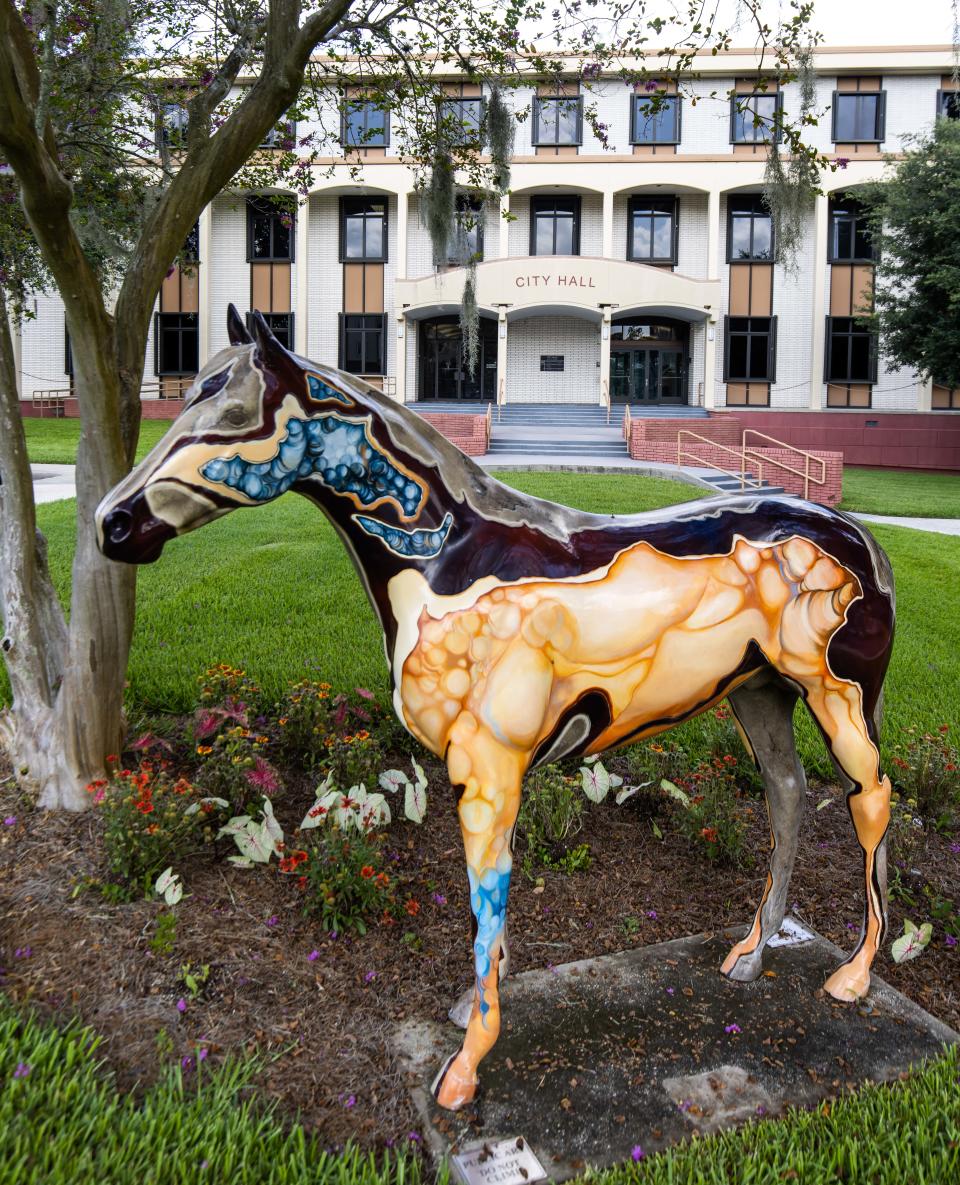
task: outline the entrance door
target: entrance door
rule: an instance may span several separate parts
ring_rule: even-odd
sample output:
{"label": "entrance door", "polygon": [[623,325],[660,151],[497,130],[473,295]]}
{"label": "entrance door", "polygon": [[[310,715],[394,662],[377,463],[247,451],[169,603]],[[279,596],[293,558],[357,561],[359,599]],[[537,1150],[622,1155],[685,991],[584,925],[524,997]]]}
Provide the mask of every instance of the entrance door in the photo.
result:
{"label": "entrance door", "polygon": [[649,403],[683,403],[685,399],[683,350],[640,347],[627,349],[611,351],[610,387],[612,400],[624,402]]}
{"label": "entrance door", "polygon": [[464,359],[461,330],[458,317],[444,317],[422,322],[419,339],[420,355],[420,388],[418,398],[425,399],[475,401],[493,399],[496,385],[497,333],[496,322],[481,317],[479,329],[479,356],[475,373],[471,376]]}

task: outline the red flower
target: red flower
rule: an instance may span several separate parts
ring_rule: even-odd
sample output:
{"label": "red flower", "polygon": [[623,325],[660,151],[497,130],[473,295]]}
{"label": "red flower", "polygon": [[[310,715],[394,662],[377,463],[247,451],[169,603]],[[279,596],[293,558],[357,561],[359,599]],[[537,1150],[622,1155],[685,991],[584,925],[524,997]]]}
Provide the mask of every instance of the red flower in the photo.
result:
{"label": "red flower", "polygon": [[285,873],[294,871],[296,867],[296,863],[292,857],[284,857],[279,862],[279,868],[280,872]]}
{"label": "red flower", "polygon": [[414,899],[410,897],[405,904],[405,912],[411,916],[416,916],[420,910],[420,904]]}
{"label": "red flower", "polygon": [[297,884],[298,889],[302,891],[306,890],[308,883],[308,879],[306,875],[302,875],[298,877]]}
{"label": "red flower", "polygon": [[390,882],[389,876],[386,873],[382,872],[376,876],[376,884],[378,888],[386,888]]}
{"label": "red flower", "polygon": [[701,836],[709,843],[716,843],[718,837],[716,829],[712,827],[705,827],[701,829]]}
{"label": "red flower", "polygon": [[375,869],[371,865],[366,865],[361,868],[360,873],[361,877],[365,879],[370,879],[374,877],[375,873]]}
{"label": "red flower", "polygon": [[154,803],[144,800],[140,800],[135,805],[137,810],[144,815],[151,813],[154,809]]}

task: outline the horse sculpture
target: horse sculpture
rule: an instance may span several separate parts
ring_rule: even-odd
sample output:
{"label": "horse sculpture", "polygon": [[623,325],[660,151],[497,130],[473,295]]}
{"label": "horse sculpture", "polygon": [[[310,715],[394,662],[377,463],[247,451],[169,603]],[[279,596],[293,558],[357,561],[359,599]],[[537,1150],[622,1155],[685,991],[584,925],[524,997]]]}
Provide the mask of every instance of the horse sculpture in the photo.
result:
{"label": "horse sculpture", "polygon": [[860,943],[824,986],[834,998],[851,1002],[868,991],[871,965],[884,932],[890,783],[879,771],[880,694],[895,631],[893,581],[888,559],[862,526],[846,515],[794,498],[759,493],[706,499],[630,517],[589,514],[524,495],[492,479],[417,415],[355,377],[293,355],[279,344],[256,313],[252,339],[232,305],[227,319],[231,344],[199,373],[178,419],[145,460],[105,498],[96,512],[100,545],[106,556],[134,564],[155,561],[167,541],[241,507],[259,506],[292,489],[319,505],[347,547],[383,628],[397,715],[405,727],[447,765],[462,828],[474,921],[475,991],[466,1037],[433,1086],[440,1105],[454,1110],[473,1099],[479,1063],[496,1042],[500,1026],[498,983],[507,966],[506,907],[522,778],[532,767],[567,756],[593,754],[658,733],[727,699],[765,783],[771,834],[770,868],[753,924],[724,960],[722,973],[743,982],[760,974],[763,947],[782,925],[806,782],[794,745],[792,715],[799,696],[813,715],[849,792],[847,801],[864,861],[865,909]]}

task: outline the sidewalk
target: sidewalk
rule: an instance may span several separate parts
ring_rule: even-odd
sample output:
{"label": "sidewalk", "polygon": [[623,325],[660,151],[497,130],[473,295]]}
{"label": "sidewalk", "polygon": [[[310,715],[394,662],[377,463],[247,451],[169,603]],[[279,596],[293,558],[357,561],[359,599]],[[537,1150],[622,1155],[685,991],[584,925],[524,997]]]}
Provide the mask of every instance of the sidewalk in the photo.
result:
{"label": "sidewalk", "polygon": [[[594,473],[648,475],[686,482],[705,494],[715,491],[675,466],[616,458],[606,460],[588,456],[565,456],[561,459],[533,462],[529,456],[506,454],[487,455],[476,459],[487,470],[548,472],[555,471]],[[32,465],[35,501],[42,504],[75,497],[74,465]],[[882,516],[867,514],[855,514],[858,519],[933,533],[960,536],[960,519]]]}

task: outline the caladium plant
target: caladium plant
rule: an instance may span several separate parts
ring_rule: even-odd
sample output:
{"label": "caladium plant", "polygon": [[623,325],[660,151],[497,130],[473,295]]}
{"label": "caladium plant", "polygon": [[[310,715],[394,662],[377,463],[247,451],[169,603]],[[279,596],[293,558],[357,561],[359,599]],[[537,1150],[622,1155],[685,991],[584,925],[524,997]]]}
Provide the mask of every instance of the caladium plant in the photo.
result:
{"label": "caladium plant", "polygon": [[417,824],[421,824],[426,814],[428,781],[423,769],[415,758],[411,758],[414,775],[413,781],[401,770],[394,769],[386,771],[379,776],[379,786],[390,793],[397,793],[402,789],[404,793],[404,814],[408,820]]}
{"label": "caladium plant", "polygon": [[219,830],[217,838],[232,835],[241,855],[228,857],[229,861],[239,867],[246,868],[268,863],[273,855],[278,854],[283,840],[283,832],[274,815],[271,801],[265,796],[261,810],[261,820],[256,820],[248,815],[234,816]]}
{"label": "caladium plant", "polygon": [[928,922],[924,923],[919,927],[909,918],[904,918],[904,933],[893,942],[891,951],[894,961],[899,964],[913,959],[919,956],[930,942],[932,934],[932,924]]}
{"label": "caladium plant", "polygon": [[589,764],[584,764],[580,769],[583,790],[588,799],[595,803],[600,803],[605,799],[610,790],[622,785],[622,778],[608,772],[602,762],[595,759],[588,759]]}
{"label": "caladium plant", "polygon": [[155,883],[155,892],[162,897],[167,905],[172,906],[180,902],[183,895],[183,886],[179,879],[179,874],[174,873],[172,867],[168,867],[160,874]]}

